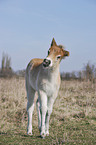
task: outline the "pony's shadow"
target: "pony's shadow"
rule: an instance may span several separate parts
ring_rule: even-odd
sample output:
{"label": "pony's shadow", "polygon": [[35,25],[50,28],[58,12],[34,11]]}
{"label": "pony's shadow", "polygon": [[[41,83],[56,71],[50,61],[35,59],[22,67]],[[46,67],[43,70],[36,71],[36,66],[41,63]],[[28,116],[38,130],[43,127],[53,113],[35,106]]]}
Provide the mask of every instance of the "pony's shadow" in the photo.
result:
{"label": "pony's shadow", "polygon": [[4,132],[0,132],[0,135],[8,135],[8,133]]}
{"label": "pony's shadow", "polygon": [[[34,136],[35,135],[30,135],[18,133],[19,134],[15,133],[13,134],[15,135],[19,135],[23,137],[24,138],[30,138],[34,139],[39,138],[37,139],[42,138],[40,135]],[[3,135],[11,135],[11,133],[4,132],[0,132],[0,136]]]}

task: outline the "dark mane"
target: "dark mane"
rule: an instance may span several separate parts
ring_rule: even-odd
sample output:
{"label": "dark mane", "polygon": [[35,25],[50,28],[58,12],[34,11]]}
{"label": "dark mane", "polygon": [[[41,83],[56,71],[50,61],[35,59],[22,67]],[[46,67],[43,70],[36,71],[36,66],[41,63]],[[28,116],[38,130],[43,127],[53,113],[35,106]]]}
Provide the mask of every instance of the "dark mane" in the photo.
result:
{"label": "dark mane", "polygon": [[58,45],[59,48],[65,49],[66,48],[62,45]]}

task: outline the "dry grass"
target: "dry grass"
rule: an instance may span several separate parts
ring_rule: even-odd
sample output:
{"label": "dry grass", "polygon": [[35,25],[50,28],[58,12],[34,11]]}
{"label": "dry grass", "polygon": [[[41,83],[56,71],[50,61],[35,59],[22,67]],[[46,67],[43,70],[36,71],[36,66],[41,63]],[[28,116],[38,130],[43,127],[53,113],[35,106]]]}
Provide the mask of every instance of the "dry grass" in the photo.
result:
{"label": "dry grass", "polygon": [[59,93],[54,105],[53,112],[51,116],[50,123],[50,136],[43,140],[39,137],[39,134],[37,120],[36,106],[35,109],[33,119],[33,137],[30,137],[26,135],[27,122],[27,116],[26,109],[27,101],[25,87],[25,82],[24,78],[20,78],[6,79],[0,78],[0,144],[4,145],[7,144],[21,144],[19,145],[28,144],[60,144],[96,144],[96,90],[96,84],[91,84],[91,82],[67,81],[62,81]]}

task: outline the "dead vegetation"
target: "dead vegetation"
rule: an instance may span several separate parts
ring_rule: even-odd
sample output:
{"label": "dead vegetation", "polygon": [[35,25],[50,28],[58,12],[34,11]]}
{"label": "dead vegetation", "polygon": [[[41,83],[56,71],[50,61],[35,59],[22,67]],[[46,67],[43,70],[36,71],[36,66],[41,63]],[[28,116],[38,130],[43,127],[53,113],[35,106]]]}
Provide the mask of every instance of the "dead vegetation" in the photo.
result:
{"label": "dead vegetation", "polygon": [[31,141],[33,145],[34,144],[86,144],[95,144],[96,136],[96,84],[92,84],[92,82],[88,82],[75,80],[71,81],[62,81],[59,93],[54,105],[53,112],[51,116],[50,123],[50,136],[44,140],[42,142],[42,140],[39,136],[37,117],[36,106],[35,108],[33,118],[33,137],[30,137],[26,136],[27,120],[27,114],[26,109],[27,101],[25,89],[25,82],[24,78],[12,78],[8,79],[0,78],[0,143],[3,144],[30,144]]}

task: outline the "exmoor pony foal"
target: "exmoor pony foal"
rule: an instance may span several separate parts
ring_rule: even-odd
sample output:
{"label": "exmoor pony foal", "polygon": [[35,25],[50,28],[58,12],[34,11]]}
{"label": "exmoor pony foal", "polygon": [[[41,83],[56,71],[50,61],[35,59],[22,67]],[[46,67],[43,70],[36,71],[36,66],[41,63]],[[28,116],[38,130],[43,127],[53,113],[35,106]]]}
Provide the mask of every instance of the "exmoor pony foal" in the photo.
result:
{"label": "exmoor pony foal", "polygon": [[67,56],[69,56],[69,52],[64,50],[62,46],[60,45],[58,46],[53,38],[51,45],[51,46],[48,51],[48,55],[45,59],[41,59],[37,58],[31,60],[27,67],[26,72],[26,87],[28,103],[27,104],[28,120],[27,133],[28,135],[32,135],[32,116],[34,108],[34,103],[35,93],[38,92],[38,98],[36,104],[38,115],[38,124],[40,132],[41,137],[45,138],[44,137],[49,135],[49,122],[50,116],[52,112],[53,104],[58,94],[58,92],[60,85],[60,78],[59,65],[61,60]]}

